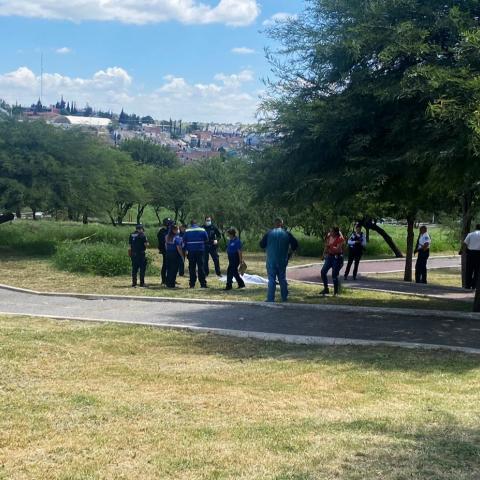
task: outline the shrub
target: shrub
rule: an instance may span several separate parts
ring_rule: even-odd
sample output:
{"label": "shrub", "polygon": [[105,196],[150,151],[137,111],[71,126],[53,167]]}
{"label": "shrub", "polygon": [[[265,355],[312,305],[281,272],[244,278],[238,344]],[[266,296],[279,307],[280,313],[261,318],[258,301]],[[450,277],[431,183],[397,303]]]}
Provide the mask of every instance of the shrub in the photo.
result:
{"label": "shrub", "polygon": [[[59,246],[53,260],[57,268],[71,272],[78,272],[87,273],[109,277],[126,275],[131,272],[131,261],[127,254],[128,248],[126,244],[122,245],[112,245],[104,243],[99,243],[89,244],[68,242]],[[158,273],[156,268],[149,264],[148,269],[150,273]]]}

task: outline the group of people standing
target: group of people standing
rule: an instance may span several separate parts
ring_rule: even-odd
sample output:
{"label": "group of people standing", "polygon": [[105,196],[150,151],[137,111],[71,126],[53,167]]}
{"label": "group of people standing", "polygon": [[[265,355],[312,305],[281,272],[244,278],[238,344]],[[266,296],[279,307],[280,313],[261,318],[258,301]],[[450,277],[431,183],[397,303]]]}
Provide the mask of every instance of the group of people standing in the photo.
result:
{"label": "group of people standing", "polygon": [[[201,227],[194,219],[189,226],[177,225],[170,219],[165,219],[157,235],[159,252],[162,257],[161,282],[168,288],[172,289],[176,287],[177,275],[185,276],[185,260],[188,258],[189,286],[194,289],[198,279],[201,288],[208,288],[209,263],[211,258],[217,276],[221,278],[221,273],[218,249],[222,234],[209,215]],[[338,227],[333,227],[325,238],[324,262],[321,273],[323,288],[321,295],[329,295],[328,272],[332,270],[333,294],[339,295],[339,276],[344,264],[344,250],[348,244],[348,260],[343,279],[348,280],[353,265],[352,279],[356,281],[360,262],[367,244],[367,238],[360,225],[356,225],[353,232],[346,240]],[[260,247],[266,251],[268,282],[267,302],[275,301],[276,285],[280,286],[281,301],[288,301],[288,283],[286,277],[286,270],[291,256],[298,248],[298,242],[292,234],[286,230],[282,218],[276,218],[272,229],[267,232],[260,242]],[[135,232],[130,235],[130,254],[132,262],[132,286],[136,288],[138,271],[140,274],[140,287],[145,287],[146,253],[148,242],[142,225],[137,225]],[[240,288],[245,288],[245,283],[238,270],[243,261],[242,243],[235,229],[231,228],[227,232],[228,237],[227,248],[228,262],[226,290],[232,290],[234,278]],[[425,226],[420,226],[415,252],[417,257],[415,276],[417,283],[427,283],[427,265],[431,244],[431,239]],[[468,288],[475,287],[480,269],[480,224],[476,230],[465,239],[468,254],[467,275],[470,279]]]}
{"label": "group of people standing", "polygon": [[[222,237],[220,230],[214,225],[211,217],[206,217],[204,225],[200,226],[196,220],[192,220],[190,226],[182,225],[178,226],[171,219],[166,218],[157,235],[159,252],[162,257],[161,284],[171,289],[176,288],[177,275],[184,276],[185,272],[185,262],[188,258],[189,288],[195,288],[198,279],[201,288],[208,288],[207,279],[209,272],[209,260],[212,259],[216,275],[221,278],[221,273],[218,249],[219,242]],[[132,260],[132,287],[136,287],[138,274],[140,272],[140,287],[145,287],[145,274],[147,262],[146,255],[146,250],[149,244],[145,234],[143,225],[139,224],[131,235],[129,240],[130,248],[129,253]],[[237,282],[239,288],[244,288],[245,284],[238,270],[243,260],[242,243],[238,237],[235,229],[231,228],[227,232],[228,238],[227,253],[229,261],[227,272],[227,281],[226,290],[232,290],[234,278]]]}

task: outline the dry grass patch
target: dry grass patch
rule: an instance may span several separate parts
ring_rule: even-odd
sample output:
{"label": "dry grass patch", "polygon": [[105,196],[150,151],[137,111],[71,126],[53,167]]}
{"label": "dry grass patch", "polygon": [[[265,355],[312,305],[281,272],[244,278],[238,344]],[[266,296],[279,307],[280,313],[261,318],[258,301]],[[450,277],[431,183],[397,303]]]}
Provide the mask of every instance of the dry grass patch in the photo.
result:
{"label": "dry grass patch", "polygon": [[317,479],[372,479],[477,480],[480,455],[479,408],[480,370],[477,358],[453,353],[419,352],[393,349],[319,348],[263,343],[137,327],[59,322],[21,318],[0,318],[0,478],[17,480],[30,479],[243,479],[282,480]]}

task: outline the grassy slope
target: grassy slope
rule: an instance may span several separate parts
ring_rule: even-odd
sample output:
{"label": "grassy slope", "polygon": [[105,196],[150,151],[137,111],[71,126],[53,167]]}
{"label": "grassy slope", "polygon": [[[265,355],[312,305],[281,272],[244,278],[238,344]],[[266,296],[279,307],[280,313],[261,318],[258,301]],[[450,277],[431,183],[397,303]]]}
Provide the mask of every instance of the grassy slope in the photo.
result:
{"label": "grassy slope", "polygon": [[[193,298],[205,298],[227,300],[263,301],[267,295],[265,287],[250,287],[241,291],[235,289],[229,293],[221,290],[226,286],[214,277],[208,277],[211,288],[207,290],[189,290],[187,278],[179,279],[181,288],[173,291],[160,287],[158,277],[147,276],[147,283],[151,283],[149,289],[130,289],[131,279],[127,276],[123,276],[110,278],[59,271],[46,259],[17,256],[4,252],[0,261],[0,274],[2,282],[14,286],[42,291],[113,294],[118,295],[143,295],[164,297]],[[291,294],[290,301],[298,302],[366,306],[376,306],[406,308],[419,308],[470,311],[471,307],[469,303],[447,300],[430,299],[426,298],[346,289],[341,296],[324,298],[319,296],[320,287],[295,283],[291,283],[290,288]],[[263,256],[259,254],[248,254],[246,258],[250,273],[265,275],[265,267]],[[159,255],[152,252],[150,257],[159,267]],[[296,257],[295,262],[303,263],[310,260]],[[222,256],[222,265],[225,266],[225,260]]]}
{"label": "grassy slope", "polygon": [[53,480],[121,479],[204,480],[210,479],[281,480],[373,480],[473,480],[478,478],[480,454],[479,412],[480,370],[477,358],[458,354],[387,349],[298,347],[134,327],[60,322],[0,317],[0,479],[18,480],[47,478]]}

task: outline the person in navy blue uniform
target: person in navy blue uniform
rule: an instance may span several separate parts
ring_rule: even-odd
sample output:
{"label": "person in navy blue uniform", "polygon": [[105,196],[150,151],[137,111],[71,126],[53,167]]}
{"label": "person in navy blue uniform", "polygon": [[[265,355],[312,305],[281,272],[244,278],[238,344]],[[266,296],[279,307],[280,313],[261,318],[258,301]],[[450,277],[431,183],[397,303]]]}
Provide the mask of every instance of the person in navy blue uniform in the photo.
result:
{"label": "person in navy blue uniform", "polygon": [[137,287],[137,280],[138,270],[140,273],[140,287],[145,287],[145,275],[147,263],[146,254],[146,249],[148,246],[148,240],[145,234],[143,225],[138,224],[135,231],[129,236],[130,253],[132,265],[132,287]]}
{"label": "person in navy blue uniform", "polygon": [[238,269],[243,260],[242,248],[242,244],[241,240],[237,236],[236,229],[232,228],[227,231],[229,237],[229,241],[227,247],[227,253],[229,262],[227,272],[227,284],[225,290],[232,290],[233,286],[233,277],[237,282],[239,289],[245,288],[245,284],[242,278],[239,273]]}
{"label": "person in navy blue uniform", "polygon": [[351,269],[352,264],[354,264],[353,275],[353,280],[356,280],[360,261],[363,255],[364,250],[366,246],[366,237],[364,234],[360,225],[356,225],[355,230],[349,238],[348,241],[349,250],[348,253],[348,261],[344,276],[344,279],[347,280]]}
{"label": "person in navy blue uniform", "polygon": [[208,240],[208,236],[205,230],[197,224],[196,220],[192,220],[189,229],[188,227],[183,238],[184,247],[189,261],[189,278],[190,288],[194,288],[197,280],[197,272],[201,288],[207,288],[206,277],[204,267],[204,261],[206,246]]}
{"label": "person in navy blue uniform", "polygon": [[166,260],[165,239],[168,233],[169,229],[173,222],[170,218],[165,218],[162,223],[162,227],[160,229],[157,234],[158,244],[158,248],[159,252],[162,257],[161,280],[161,284],[164,285],[166,284],[166,276],[167,264]]}
{"label": "person in navy blue uniform", "polygon": [[205,230],[208,236],[208,241],[205,250],[205,261],[204,266],[205,270],[205,274],[208,278],[210,272],[209,267],[209,260],[211,256],[214,266],[216,275],[220,277],[221,273],[218,250],[218,244],[222,236],[220,230],[214,224],[211,217],[208,215],[205,219],[205,223],[202,228]]}
{"label": "person in navy blue uniform", "polygon": [[172,289],[176,287],[176,278],[180,262],[181,259],[183,262],[183,241],[179,234],[178,226],[172,224],[165,240],[166,259],[167,267],[166,284],[167,288]]}

